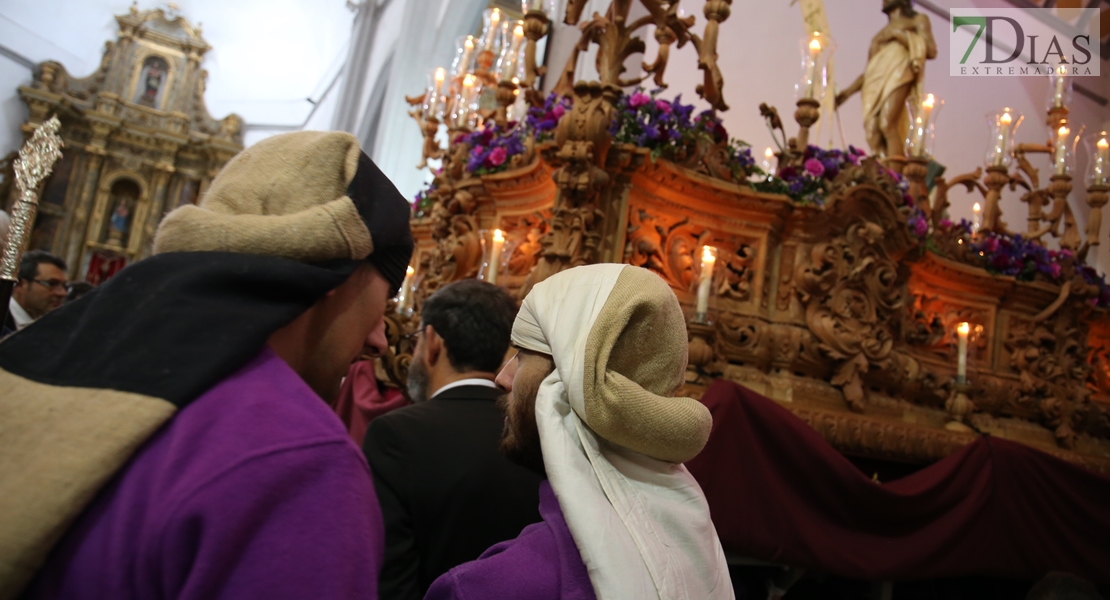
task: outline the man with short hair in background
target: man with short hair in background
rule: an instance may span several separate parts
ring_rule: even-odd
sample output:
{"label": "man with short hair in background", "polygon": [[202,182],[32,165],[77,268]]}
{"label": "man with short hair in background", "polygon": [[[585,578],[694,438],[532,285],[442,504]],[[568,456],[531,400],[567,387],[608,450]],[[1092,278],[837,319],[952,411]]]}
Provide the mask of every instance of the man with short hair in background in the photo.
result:
{"label": "man with short hair in background", "polygon": [[449,569],[477,557],[492,544],[515,537],[523,527],[538,520],[539,476],[505,458],[498,449],[505,416],[495,403],[501,393],[492,381],[507,351],[516,305],[507,292],[491,284],[475,280],[463,280],[441,288],[424,303],[408,380],[409,393],[415,404],[381,415],[370,423],[363,446],[372,469],[386,527],[386,550],[379,590],[382,600],[421,599],[431,583]]}
{"label": "man with short hair in background", "polygon": [[8,319],[5,323],[6,327],[13,331],[22,329],[63,304],[67,294],[66,262],[44,250],[33,250],[23,254],[20,263],[18,281],[13,290],[9,305]]}

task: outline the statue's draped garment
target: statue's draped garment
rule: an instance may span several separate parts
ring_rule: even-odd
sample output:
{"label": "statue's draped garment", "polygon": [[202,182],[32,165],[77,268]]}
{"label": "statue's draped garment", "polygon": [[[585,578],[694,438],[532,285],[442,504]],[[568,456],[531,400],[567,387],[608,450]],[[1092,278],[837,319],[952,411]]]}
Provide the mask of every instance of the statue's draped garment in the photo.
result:
{"label": "statue's draped garment", "polygon": [[[927,56],[927,46],[926,37],[916,28],[904,30],[908,44],[904,45],[897,41],[891,41],[883,45],[869,60],[865,69],[863,86],[861,91],[865,129],[869,140],[881,137],[890,124],[884,122],[883,107],[890,96],[903,85],[911,84],[907,99],[909,103],[919,102],[923,92],[923,67],[919,73],[914,73],[911,64],[918,59],[923,66]],[[903,139],[909,127],[909,114],[904,110],[894,111],[901,122],[896,124]]]}

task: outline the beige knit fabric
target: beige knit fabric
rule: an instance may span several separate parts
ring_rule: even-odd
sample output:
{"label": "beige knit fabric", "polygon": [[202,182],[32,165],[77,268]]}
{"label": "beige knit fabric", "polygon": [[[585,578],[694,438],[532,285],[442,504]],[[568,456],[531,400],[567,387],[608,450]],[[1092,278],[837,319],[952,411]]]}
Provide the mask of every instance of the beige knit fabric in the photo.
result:
{"label": "beige knit fabric", "polygon": [[687,335],[684,316],[674,294],[659,276],[643,268],[624,268],[587,339],[584,369],[585,422],[601,437],[656,459],[680,463],[695,457],[707,442],[712,424],[712,418],[705,406],[693,399],[670,397],[683,382],[687,363]]}
{"label": "beige knit fabric", "polygon": [[186,251],[224,251],[275,256],[305,262],[318,262],[338,258],[365,259],[373,250],[371,235],[346,191],[356,174],[360,150],[357,140],[348,133],[307,131],[278,135],[262,141],[236,155],[212,182],[198,206],[188,205],[176,209],[163,219],[154,242],[154,253]]}
{"label": "beige knit fabric", "polygon": [[0,369],[0,386],[5,392],[0,398],[0,441],[5,453],[0,459],[0,600],[16,598],[42,565],[51,549],[95,495],[153,432],[174,414],[176,408],[167,401],[142,395],[111,390],[52,386],[31,381]]}

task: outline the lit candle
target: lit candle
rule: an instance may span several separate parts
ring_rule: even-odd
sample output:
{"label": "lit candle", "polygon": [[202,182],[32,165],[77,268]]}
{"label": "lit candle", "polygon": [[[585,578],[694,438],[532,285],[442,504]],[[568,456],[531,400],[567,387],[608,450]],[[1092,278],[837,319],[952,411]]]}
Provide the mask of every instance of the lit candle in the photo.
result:
{"label": "lit candle", "polygon": [[999,139],[999,144],[996,151],[994,166],[1003,166],[1004,161],[1008,156],[1008,147],[1009,143],[1010,129],[1012,122],[1012,118],[1008,108],[1000,118]]}
{"label": "lit candle", "polygon": [[712,281],[713,271],[716,259],[716,253],[715,249],[709,246],[703,246],[700,280],[697,292],[697,299],[695,320],[701,323],[705,323],[708,307],[708,303]]}
{"label": "lit candle", "polygon": [[1059,67],[1056,71],[1055,88],[1053,106],[1055,108],[1065,108],[1067,76],[1067,67],[1061,67],[1065,72],[1061,73]]}
{"label": "lit candle", "polygon": [[981,206],[979,202],[975,202],[972,208],[973,216],[972,225],[972,229],[973,233],[978,231],[981,225],[982,210]]}
{"label": "lit candle", "polygon": [[817,59],[821,51],[821,42],[815,37],[810,42],[808,47],[809,53],[809,59],[807,65],[806,80],[807,78],[805,98],[815,98],[816,92],[817,64]]}
{"label": "lit candle", "polygon": [[958,338],[958,356],[957,383],[962,384],[966,382],[967,360],[968,334],[970,330],[969,323],[965,322],[960,322],[957,328]]}
{"label": "lit candle", "polygon": [[1057,133],[1055,147],[1055,163],[1057,175],[1067,175],[1067,144],[1070,131],[1065,125],[1058,128]]}
{"label": "lit candle", "polygon": [[442,89],[446,74],[445,69],[439,66],[434,73],[434,86],[431,97],[428,103],[428,116],[437,116],[437,108],[442,96]]}
{"label": "lit candle", "polygon": [[405,279],[404,279],[398,294],[397,301],[397,306],[396,313],[403,314],[409,306],[409,302],[411,295],[411,287],[415,271],[412,266],[408,266]]}
{"label": "lit candle", "polygon": [[772,160],[774,157],[774,152],[771,147],[767,147],[764,154],[765,158],[762,164],[764,171],[769,175],[773,174],[772,165]]}
{"label": "lit candle", "polygon": [[520,49],[524,37],[522,24],[518,23],[513,32],[513,38],[501,65],[501,80],[508,81],[515,78],[517,67],[517,62]]}
{"label": "lit candle", "polygon": [[924,156],[924,147],[925,133],[929,127],[929,123],[935,102],[935,95],[930,93],[925,98],[922,102],[914,123],[913,132],[911,141],[913,156],[918,157]]}
{"label": "lit candle", "polygon": [[1100,138],[1096,143],[1096,152],[1092,185],[1107,185],[1110,168],[1110,143],[1108,141],[1106,132],[1102,132]]}
{"label": "lit candle", "polygon": [[458,71],[455,75],[464,75],[469,73],[471,59],[475,45],[474,46],[473,36],[468,36],[464,43],[464,50],[461,61],[458,67]]}
{"label": "lit candle", "polygon": [[500,9],[494,8],[490,16],[490,24],[483,42],[482,49],[485,51],[492,51],[496,34],[500,20]]}
{"label": "lit candle", "polygon": [[499,267],[499,261],[504,242],[503,232],[499,229],[495,229],[493,236],[493,241],[491,249],[491,254],[489,260],[489,272],[487,281],[492,284],[496,284]]}
{"label": "lit candle", "polygon": [[463,88],[458,103],[458,107],[456,111],[456,126],[461,128],[467,126],[468,122],[470,106],[474,95],[474,87],[477,79],[472,75],[468,74],[463,78]]}

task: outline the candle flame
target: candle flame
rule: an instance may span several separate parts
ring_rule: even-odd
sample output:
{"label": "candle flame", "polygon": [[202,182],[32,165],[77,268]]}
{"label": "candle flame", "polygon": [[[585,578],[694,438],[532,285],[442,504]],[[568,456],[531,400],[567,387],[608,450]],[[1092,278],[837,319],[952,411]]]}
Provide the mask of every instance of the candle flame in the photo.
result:
{"label": "candle flame", "polygon": [[435,79],[438,83],[444,81],[445,77],[445,68],[440,67],[435,70]]}
{"label": "candle flame", "polygon": [[406,272],[409,277],[413,276],[415,272],[414,268],[412,266],[408,266],[407,268],[407,272]]}
{"label": "candle flame", "polygon": [[978,213],[981,212],[981,206],[979,202],[975,202],[972,209],[974,213]]}
{"label": "candle flame", "polygon": [[969,322],[960,322],[957,328],[959,335],[964,336],[968,336],[970,329]]}
{"label": "candle flame", "polygon": [[473,75],[469,74],[465,76],[465,77],[463,82],[464,86],[470,87],[474,85],[475,81],[475,77]]}
{"label": "candle flame", "polygon": [[496,242],[503,242],[504,238],[502,230],[496,228],[493,235],[493,240]]}
{"label": "candle flame", "polygon": [[472,36],[468,36],[466,40],[464,45],[467,50],[471,50],[474,48],[474,44]]}
{"label": "candle flame", "polygon": [[1065,126],[1061,126],[1058,130],[1057,132],[1059,137],[1061,138],[1065,138],[1070,134],[1070,130]]}
{"label": "candle flame", "polygon": [[922,104],[925,107],[930,109],[934,107],[935,100],[935,96],[930,93],[926,97]]}
{"label": "candle flame", "polygon": [[767,159],[771,159],[774,155],[773,149],[771,147],[767,147],[765,151],[765,156]]}
{"label": "candle flame", "polygon": [[499,9],[495,8],[491,14],[490,21],[491,19],[491,23],[496,24],[500,21],[500,13]]}
{"label": "candle flame", "polygon": [[703,246],[702,259],[703,265],[711,265],[715,263],[716,258],[713,247],[707,246]]}
{"label": "candle flame", "polygon": [[1012,117],[1011,117],[1009,112],[1005,112],[1000,119],[1002,124],[1007,126],[1011,124],[1012,120]]}
{"label": "candle flame", "polygon": [[523,27],[519,24],[515,27],[514,32],[514,37],[518,38],[523,37]]}
{"label": "candle flame", "polygon": [[820,41],[815,38],[810,41],[809,45],[809,49],[811,53],[815,54],[820,52],[822,47]]}
{"label": "candle flame", "polygon": [[1101,137],[1096,144],[1100,150],[1105,150],[1110,147],[1110,142],[1109,144],[1106,137]]}

